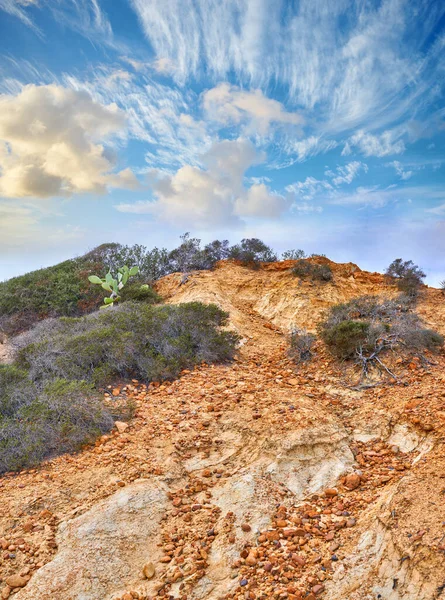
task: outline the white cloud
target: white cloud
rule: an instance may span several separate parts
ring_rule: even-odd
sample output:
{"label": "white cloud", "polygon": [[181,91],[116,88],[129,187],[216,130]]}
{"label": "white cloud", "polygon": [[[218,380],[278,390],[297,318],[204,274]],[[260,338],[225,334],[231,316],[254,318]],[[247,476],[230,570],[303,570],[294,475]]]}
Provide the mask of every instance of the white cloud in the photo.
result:
{"label": "white cloud", "polygon": [[213,81],[236,80],[247,86],[267,90],[277,85],[283,88],[293,107],[299,106],[307,115],[315,110],[320,117],[319,131],[331,136],[371,125],[377,129],[386,129],[399,120],[412,118],[417,109],[422,109],[434,98],[443,70],[443,46],[438,41],[429,51],[432,36],[437,37],[437,27],[443,15],[442,5],[425,0],[418,0],[414,11],[409,3],[398,0],[383,0],[379,2],[352,2],[348,0],[302,0],[290,3],[266,0],[242,0],[219,2],[212,0],[131,0],[143,30],[158,59],[169,60],[175,65],[174,78],[181,85],[193,80]]}
{"label": "white cloud", "polygon": [[276,218],[290,207],[290,201],[281,195],[272,192],[264,183],[251,185],[246,193],[242,194],[235,199],[234,214],[247,217]]}
{"label": "white cloud", "polygon": [[174,224],[191,224],[195,227],[218,227],[223,225],[232,226],[241,224],[241,217],[275,218],[279,216],[289,205],[289,201],[281,196],[272,192],[264,183],[256,184],[246,188],[244,184],[244,174],[249,167],[264,160],[265,156],[258,153],[253,145],[247,139],[225,140],[215,143],[202,159],[203,167],[184,166],[172,175],[166,175],[155,170],[150,174],[155,201],[140,202],[133,204],[120,204],[115,207],[118,211],[139,214],[150,213],[164,221]]}
{"label": "white cloud", "polygon": [[445,203],[442,204],[437,206],[429,209],[426,209],[426,212],[437,215],[441,216],[445,216]]}
{"label": "white cloud", "polygon": [[0,0],[0,9],[20,19],[24,23],[35,30],[36,32],[38,31],[36,27],[33,23],[26,11],[26,7],[30,5],[38,5],[38,0]]}
{"label": "white cloud", "polygon": [[398,161],[394,161],[390,163],[386,166],[390,166],[394,168],[397,174],[402,180],[406,180],[410,179],[413,174],[413,170],[406,170],[404,169],[402,164]]}
{"label": "white cloud", "polygon": [[152,68],[158,73],[164,75],[169,75],[175,72],[175,68],[174,64],[170,59],[161,57],[155,60],[152,64]]}
{"label": "white cloud", "polygon": [[295,157],[284,161],[284,163],[280,166],[285,167],[289,166],[295,162],[303,162],[309,158],[321,153],[327,152],[337,146],[336,142],[332,140],[325,140],[318,136],[309,136],[308,138],[298,141],[290,140],[285,144],[283,148],[286,153],[290,155],[295,155]]}
{"label": "white cloud", "polygon": [[[341,155],[350,154],[351,147],[355,147],[366,156],[374,156],[381,157],[393,154],[402,154],[405,150],[405,144],[397,135],[394,131],[386,131],[380,134],[376,135],[360,130],[349,138],[347,145]],[[346,148],[348,148],[348,152],[344,152]]]}
{"label": "white cloud", "polygon": [[87,93],[79,92],[54,85],[40,86],[28,85],[17,96],[5,95],[0,96],[0,195],[7,197],[45,197],[85,192],[104,193],[108,187],[136,187],[137,181],[129,169],[113,172],[115,161],[111,149],[103,146],[101,142],[126,128],[124,114],[114,105],[105,106],[93,101]]}
{"label": "white cloud", "polygon": [[304,121],[299,113],[291,113],[286,111],[281,103],[276,100],[268,98],[259,89],[247,91],[226,83],[221,83],[214,88],[206,91],[203,95],[203,105],[208,117],[225,125],[241,123],[247,121],[249,127],[263,135],[267,134],[272,123],[278,125],[288,124],[293,125],[300,125]]}
{"label": "white cloud", "polygon": [[368,170],[368,166],[364,163],[358,161],[354,161],[349,163],[344,166],[337,167],[337,175],[333,177],[333,184],[338,186],[344,183],[350,184],[362,169],[366,173]]}
{"label": "white cloud", "polygon": [[323,180],[318,180],[312,177],[308,177],[303,181],[298,181],[291,184],[286,187],[286,191],[294,194],[298,197],[306,201],[312,199],[316,196],[324,193],[333,189],[332,185],[328,182]]}

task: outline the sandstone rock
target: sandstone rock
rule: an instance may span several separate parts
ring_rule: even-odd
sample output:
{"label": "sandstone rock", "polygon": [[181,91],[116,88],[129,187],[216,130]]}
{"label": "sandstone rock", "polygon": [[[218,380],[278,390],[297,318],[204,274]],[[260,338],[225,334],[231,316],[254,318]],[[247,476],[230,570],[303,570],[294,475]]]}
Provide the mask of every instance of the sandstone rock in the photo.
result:
{"label": "sandstone rock", "polygon": [[133,587],[139,580],[148,555],[152,558],[159,556],[160,551],[156,544],[155,537],[162,516],[169,503],[163,486],[152,480],[142,480],[141,482],[133,483],[118,491],[105,500],[96,503],[94,507],[79,517],[61,524],[57,536],[58,552],[53,560],[36,572],[26,587],[15,596],[16,600],[60,600],[64,598],[95,600],[116,596],[123,586]]}
{"label": "sandstone rock", "polygon": [[144,565],[143,570],[143,574],[146,579],[151,579],[154,577],[155,573],[155,567],[153,563],[149,562]]}
{"label": "sandstone rock", "polygon": [[23,577],[19,574],[15,574],[8,577],[7,577],[5,581],[8,586],[12,588],[19,588],[24,587],[27,583],[29,579],[29,577]]}
{"label": "sandstone rock", "polygon": [[353,490],[360,486],[361,478],[358,474],[354,473],[351,473],[346,476],[344,484],[346,488],[350,489],[348,490]]}
{"label": "sandstone rock", "polygon": [[129,427],[128,423],[119,421],[115,421],[115,426],[119,433],[124,433],[127,429]]}

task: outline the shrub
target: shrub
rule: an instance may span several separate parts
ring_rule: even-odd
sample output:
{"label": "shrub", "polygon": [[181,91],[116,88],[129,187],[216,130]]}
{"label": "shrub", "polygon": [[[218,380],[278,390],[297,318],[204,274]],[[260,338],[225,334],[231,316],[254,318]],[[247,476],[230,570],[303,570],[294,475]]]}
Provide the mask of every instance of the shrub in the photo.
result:
{"label": "shrub", "polygon": [[260,240],[256,238],[251,238],[249,239],[243,239],[240,244],[232,246],[229,253],[229,258],[240,261],[245,266],[249,266],[257,269],[261,263],[268,262],[273,262],[277,260],[277,257],[270,247]]}
{"label": "shrub", "polygon": [[296,249],[298,250],[288,250],[282,253],[281,261],[282,260],[295,260],[307,258],[306,254],[305,254],[304,250],[300,249]]}
{"label": "shrub", "polygon": [[393,261],[386,270],[385,274],[388,280],[395,283],[400,291],[412,298],[416,297],[426,275],[421,269],[410,260],[408,261],[404,261],[399,258]]}
{"label": "shrub", "polygon": [[84,380],[97,384],[105,383],[110,377],[134,377],[146,381],[175,378],[184,368],[189,368],[202,362],[212,362],[230,360],[233,356],[238,338],[235,334],[218,329],[226,323],[227,314],[215,306],[193,303],[174,306],[155,306],[125,302],[121,306],[80,318],[62,318],[42,322],[31,331],[16,340],[18,351],[17,365],[28,370],[33,381],[56,378]]}
{"label": "shrub", "polygon": [[31,330],[15,338],[16,356],[14,364],[0,366],[0,472],[32,465],[47,456],[76,449],[112,427],[116,417],[123,418],[131,407],[127,404],[121,407],[106,406],[98,397],[94,386],[107,383],[114,377],[135,377],[144,381],[171,379],[179,375],[182,370],[204,362],[226,361],[233,357],[238,340],[238,335],[219,329],[227,322],[227,314],[214,305],[194,303],[171,306],[154,306],[144,300],[138,303],[128,301],[107,310],[76,318],[70,317],[52,318],[40,322]]}
{"label": "shrub", "polygon": [[320,323],[318,328],[320,336],[326,344],[331,353],[342,359],[354,359],[362,368],[362,378],[366,377],[371,366],[396,377],[383,362],[382,357],[390,351],[419,356],[425,360],[424,352],[437,352],[443,347],[444,339],[440,334],[424,327],[422,321],[416,313],[410,311],[405,299],[402,294],[397,300],[382,300],[372,296],[363,296],[332,307],[324,321]]}
{"label": "shrub", "polygon": [[0,368],[0,387],[2,391],[2,410],[0,414],[0,473],[34,465],[46,457],[65,452],[78,450],[83,444],[91,442],[98,436],[108,431],[113,427],[116,416],[100,402],[91,385],[78,381],[55,380],[39,385],[29,380],[25,372],[9,366]]}
{"label": "shrub", "polygon": [[292,269],[292,272],[294,275],[303,279],[309,277],[314,281],[318,281],[327,282],[332,280],[333,276],[332,271],[329,265],[323,264],[319,264],[311,262],[306,259],[299,259],[295,265]]}
{"label": "shrub", "polygon": [[298,362],[309,360],[313,356],[312,349],[316,339],[315,335],[312,334],[303,329],[296,328],[292,330],[290,338],[290,348],[289,352],[290,356]]}
{"label": "shrub", "polygon": [[321,329],[321,337],[331,352],[336,356],[344,359],[353,357],[358,349],[362,347],[368,348],[368,336],[370,328],[370,322],[362,321],[347,320],[339,323],[328,328]]}
{"label": "shrub", "polygon": [[152,287],[148,285],[142,285],[139,283],[131,283],[126,285],[124,289],[121,292],[121,302],[129,301],[138,302],[143,302],[149,304],[157,304],[163,301],[162,299]]}

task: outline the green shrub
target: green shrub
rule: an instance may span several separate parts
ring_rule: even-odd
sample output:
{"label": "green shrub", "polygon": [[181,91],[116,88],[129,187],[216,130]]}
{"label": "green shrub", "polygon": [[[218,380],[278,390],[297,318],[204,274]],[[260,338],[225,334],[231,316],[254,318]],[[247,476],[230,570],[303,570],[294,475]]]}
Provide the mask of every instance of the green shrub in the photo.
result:
{"label": "green shrub", "polygon": [[238,335],[219,329],[226,324],[228,315],[214,305],[194,303],[171,306],[162,305],[154,306],[141,299],[141,302],[128,301],[118,306],[81,317],[65,317],[48,319],[40,322],[31,330],[15,338],[16,356],[14,365],[0,365],[0,472],[17,469],[34,464],[46,457],[62,452],[73,451],[111,428],[115,418],[125,416],[128,406],[117,409],[103,404],[95,390],[97,385],[106,384],[113,378],[134,376],[143,381],[170,379],[178,376],[182,370],[199,364],[230,360],[234,354],[238,340]]}
{"label": "green shrub", "polygon": [[331,352],[337,357],[345,359],[353,357],[356,353],[357,349],[361,347],[368,348],[368,337],[370,329],[370,322],[362,321],[347,320],[339,323],[328,328],[321,328],[321,337]]}
{"label": "green shrub", "polygon": [[332,271],[329,265],[325,264],[319,264],[311,262],[306,259],[299,259],[295,265],[292,269],[292,274],[303,279],[308,277],[315,281],[327,282],[332,280],[333,276]]}
{"label": "green shrub", "polygon": [[268,262],[273,262],[277,260],[277,256],[270,247],[260,240],[256,238],[252,238],[248,239],[243,239],[240,244],[232,246],[230,249],[228,257],[232,259],[240,261],[244,266],[248,266],[252,268],[258,268],[261,263]]}
{"label": "green shrub", "polygon": [[390,282],[395,283],[400,291],[412,298],[416,298],[426,275],[419,266],[415,265],[412,260],[405,261],[399,258],[393,261],[385,271],[385,275]]}
{"label": "green shrub", "polygon": [[74,451],[112,428],[117,414],[113,415],[97,397],[91,385],[78,381],[54,380],[41,385],[31,381],[24,372],[8,366],[0,369],[0,388],[2,392],[2,409],[0,413],[0,473],[34,465],[43,459],[63,452]]}
{"label": "green shrub", "polygon": [[32,379],[37,381],[50,378],[83,379],[96,384],[103,383],[111,377],[134,377],[146,381],[175,378],[183,368],[189,368],[202,362],[212,362],[230,360],[233,356],[238,338],[235,334],[218,329],[226,323],[227,314],[215,306],[193,303],[174,306],[153,306],[142,303],[125,302],[121,306],[80,318],[61,318],[43,322],[17,340],[19,349],[17,365],[28,370]]}
{"label": "green shrub", "polygon": [[303,259],[307,258],[306,253],[301,249],[296,249],[298,250],[292,249],[294,250],[288,250],[282,253],[281,260],[294,260]]}
{"label": "green shrub", "polygon": [[356,298],[347,303],[338,304],[332,307],[324,320],[318,326],[319,334],[332,354],[343,359],[354,359],[362,368],[362,378],[367,377],[371,367],[396,378],[396,376],[383,362],[384,355],[396,353],[409,356],[416,355],[426,362],[425,352],[439,352],[443,346],[445,340],[439,333],[425,328],[419,316],[411,310],[412,302],[403,295],[396,299],[382,299],[372,296],[364,296]]}
{"label": "green shrub", "polygon": [[163,301],[162,299],[151,286],[147,285],[142,285],[139,283],[132,283],[127,285],[121,292],[121,302],[130,301],[137,302],[141,302],[149,304],[157,304]]}

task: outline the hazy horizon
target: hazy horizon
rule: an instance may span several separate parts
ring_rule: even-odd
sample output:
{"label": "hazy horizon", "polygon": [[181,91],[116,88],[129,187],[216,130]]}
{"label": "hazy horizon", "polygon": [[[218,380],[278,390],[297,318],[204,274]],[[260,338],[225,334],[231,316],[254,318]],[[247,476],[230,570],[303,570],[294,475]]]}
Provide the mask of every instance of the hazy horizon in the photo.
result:
{"label": "hazy horizon", "polygon": [[411,259],[425,270],[427,284],[437,286],[445,277],[445,4],[432,0],[337,0],[277,0],[272,3],[265,0],[66,0],[0,0],[0,280],[56,263],[108,241],[173,248],[185,230],[207,242],[218,237],[234,243],[245,237],[259,237],[279,252],[298,247],[309,253],[323,253],[336,262],[355,262],[363,269],[382,272],[394,258]]}

